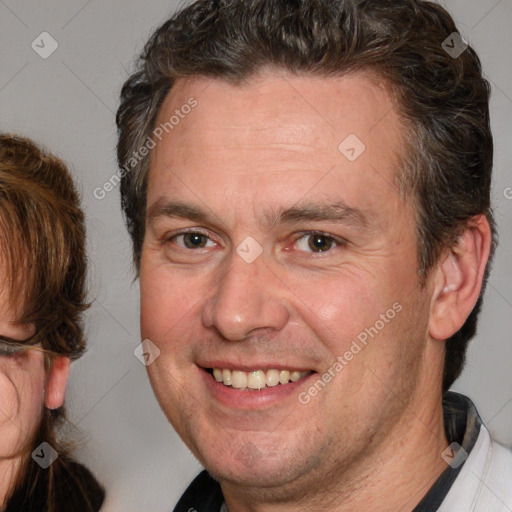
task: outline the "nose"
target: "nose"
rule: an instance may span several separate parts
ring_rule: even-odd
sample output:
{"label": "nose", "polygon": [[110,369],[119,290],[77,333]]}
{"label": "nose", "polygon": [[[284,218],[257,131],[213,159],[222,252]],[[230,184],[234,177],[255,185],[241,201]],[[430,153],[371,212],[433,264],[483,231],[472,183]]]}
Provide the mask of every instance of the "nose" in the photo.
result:
{"label": "nose", "polygon": [[290,315],[285,298],[286,288],[277,276],[267,265],[262,254],[255,262],[247,263],[238,254],[234,252],[230,267],[219,279],[213,293],[206,302],[202,312],[203,325],[208,328],[214,327],[226,340],[233,341],[243,340],[258,330],[270,330],[279,331],[287,324]]}

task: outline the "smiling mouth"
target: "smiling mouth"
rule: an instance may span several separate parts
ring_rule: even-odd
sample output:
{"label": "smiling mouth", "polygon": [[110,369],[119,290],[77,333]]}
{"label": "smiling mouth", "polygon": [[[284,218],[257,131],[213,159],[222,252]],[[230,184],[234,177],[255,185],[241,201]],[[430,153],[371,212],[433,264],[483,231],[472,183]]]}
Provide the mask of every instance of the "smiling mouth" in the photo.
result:
{"label": "smiling mouth", "polygon": [[313,371],[279,370],[275,369],[263,370],[256,370],[248,372],[236,370],[214,368],[207,370],[217,382],[225,386],[239,390],[256,391],[271,388],[279,385],[281,386],[296,382],[310,375]]}

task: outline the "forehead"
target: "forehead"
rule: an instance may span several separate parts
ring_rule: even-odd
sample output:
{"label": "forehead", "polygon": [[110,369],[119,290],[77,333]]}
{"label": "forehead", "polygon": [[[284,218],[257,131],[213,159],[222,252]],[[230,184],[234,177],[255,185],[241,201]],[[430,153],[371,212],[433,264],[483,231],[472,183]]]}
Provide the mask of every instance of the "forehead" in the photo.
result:
{"label": "forehead", "polygon": [[[297,75],[267,71],[240,85],[217,79],[195,77],[178,80],[160,109],[156,127],[167,127],[151,156],[148,196],[148,205],[161,198],[163,190],[191,196],[191,188],[209,203],[225,191],[228,183],[230,191],[254,200],[270,202],[289,196],[292,203],[310,191],[319,198],[334,201],[340,199],[338,192],[346,191],[346,202],[355,197],[372,205],[371,191],[387,196],[399,196],[393,180],[402,150],[402,124],[392,97],[386,87],[373,75],[362,73],[333,77]],[[186,107],[192,100],[197,105],[192,109]]]}

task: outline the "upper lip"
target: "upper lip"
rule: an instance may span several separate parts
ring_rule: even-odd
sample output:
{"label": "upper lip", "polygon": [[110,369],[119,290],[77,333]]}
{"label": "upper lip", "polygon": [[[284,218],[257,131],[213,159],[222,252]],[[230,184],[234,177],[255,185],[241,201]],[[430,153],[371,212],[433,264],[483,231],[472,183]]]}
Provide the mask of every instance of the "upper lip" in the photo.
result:
{"label": "upper lip", "polygon": [[260,370],[265,371],[272,369],[281,371],[282,370],[306,372],[311,371],[315,371],[311,368],[300,364],[289,363],[291,364],[261,362],[249,363],[246,362],[242,363],[225,361],[215,360],[196,363],[204,369],[214,369],[212,368],[235,370],[247,372]]}

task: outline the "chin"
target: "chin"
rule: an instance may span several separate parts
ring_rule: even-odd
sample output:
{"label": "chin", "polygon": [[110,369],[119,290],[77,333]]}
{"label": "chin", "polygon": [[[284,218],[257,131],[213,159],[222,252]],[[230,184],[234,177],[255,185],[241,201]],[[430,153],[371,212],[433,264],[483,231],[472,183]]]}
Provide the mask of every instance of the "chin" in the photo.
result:
{"label": "chin", "polygon": [[295,479],[284,472],[289,472],[289,467],[286,471],[284,467],[276,468],[267,466],[262,460],[250,468],[244,465],[237,465],[215,464],[207,468],[212,477],[221,483],[228,483],[240,487],[261,489],[265,488],[282,487]]}
{"label": "chin", "polygon": [[203,456],[197,458],[217,481],[243,487],[267,488],[269,489],[279,487],[286,488],[288,484],[296,480],[300,475],[309,470],[308,465],[308,460],[301,460],[300,456],[292,456],[289,449],[284,445],[264,448],[249,441],[242,444],[240,448],[235,448],[233,445],[223,451],[221,456],[219,452],[214,454],[203,452]]}

